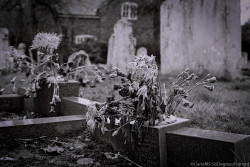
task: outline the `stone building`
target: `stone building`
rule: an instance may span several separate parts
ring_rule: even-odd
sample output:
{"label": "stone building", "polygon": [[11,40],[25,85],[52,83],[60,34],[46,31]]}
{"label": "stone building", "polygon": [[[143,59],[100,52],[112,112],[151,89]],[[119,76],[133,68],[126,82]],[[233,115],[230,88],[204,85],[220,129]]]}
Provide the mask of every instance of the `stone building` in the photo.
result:
{"label": "stone building", "polygon": [[[36,33],[41,31],[50,32],[62,33],[71,46],[75,44],[80,44],[88,40],[96,40],[101,43],[108,45],[109,38],[113,32],[113,26],[120,18],[127,18],[132,23],[134,35],[138,41],[137,48],[145,46],[150,54],[159,55],[160,45],[159,39],[160,25],[159,21],[161,0],[116,0],[70,0],[72,1],[62,0],[57,12],[57,16],[55,20],[53,16],[49,11],[41,10],[38,6],[36,9],[36,13],[32,7],[31,0],[21,0],[24,2],[20,8],[22,7],[23,16],[18,20],[26,20],[21,24],[16,25],[13,21],[20,16],[20,10],[16,9],[11,11],[12,14],[8,16],[8,12],[0,11],[0,14],[5,16],[0,18],[0,27],[5,27],[9,29],[10,33],[11,45],[18,45],[18,43],[23,42],[29,45],[32,39]],[[31,16],[35,15],[38,18],[34,27]],[[27,28],[20,30],[16,28],[25,26]],[[11,23],[7,22],[11,19]]]}

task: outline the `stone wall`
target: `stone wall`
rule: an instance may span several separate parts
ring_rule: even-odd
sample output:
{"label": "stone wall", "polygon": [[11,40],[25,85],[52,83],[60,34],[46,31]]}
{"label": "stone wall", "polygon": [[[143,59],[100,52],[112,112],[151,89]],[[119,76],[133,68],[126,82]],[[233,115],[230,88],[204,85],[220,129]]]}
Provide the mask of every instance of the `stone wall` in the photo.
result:
{"label": "stone wall", "polygon": [[240,15],[240,1],[236,0],[229,0],[225,1],[215,0],[197,0],[193,1],[171,0],[167,0],[162,3],[161,10],[161,37],[160,41],[161,45],[161,72],[164,74],[178,73],[188,67],[198,72],[207,71],[217,76],[232,79],[239,77],[239,69],[237,65],[241,55],[241,38]]}

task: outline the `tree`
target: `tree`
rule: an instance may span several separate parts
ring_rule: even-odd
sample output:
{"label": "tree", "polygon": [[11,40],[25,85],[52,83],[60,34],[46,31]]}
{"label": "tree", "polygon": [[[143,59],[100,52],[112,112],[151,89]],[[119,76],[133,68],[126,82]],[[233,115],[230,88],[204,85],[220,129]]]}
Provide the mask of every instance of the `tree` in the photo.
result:
{"label": "tree", "polygon": [[[27,44],[30,44],[35,34],[37,33],[38,29],[38,25],[43,23],[45,21],[52,21],[56,22],[58,18],[59,12],[64,3],[64,1],[60,0],[1,0],[0,3],[0,10],[1,8],[0,14],[2,18],[2,26],[6,26],[7,24],[7,27],[10,31],[10,43],[13,45],[17,46],[19,42],[23,42]],[[14,22],[8,23],[8,22],[12,20],[16,20]],[[44,17],[48,17],[48,20],[44,19]]]}

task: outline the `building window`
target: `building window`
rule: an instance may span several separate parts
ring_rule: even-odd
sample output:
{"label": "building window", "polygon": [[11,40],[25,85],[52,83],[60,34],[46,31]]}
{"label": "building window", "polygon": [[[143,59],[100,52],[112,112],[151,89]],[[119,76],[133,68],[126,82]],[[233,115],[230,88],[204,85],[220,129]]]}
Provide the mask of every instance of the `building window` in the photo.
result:
{"label": "building window", "polygon": [[75,44],[80,44],[90,40],[96,40],[95,36],[91,35],[76,35],[75,38]]}
{"label": "building window", "polygon": [[121,9],[121,17],[123,18],[127,18],[129,20],[137,20],[137,9],[138,5],[135,3],[130,2],[126,2],[122,4]]}

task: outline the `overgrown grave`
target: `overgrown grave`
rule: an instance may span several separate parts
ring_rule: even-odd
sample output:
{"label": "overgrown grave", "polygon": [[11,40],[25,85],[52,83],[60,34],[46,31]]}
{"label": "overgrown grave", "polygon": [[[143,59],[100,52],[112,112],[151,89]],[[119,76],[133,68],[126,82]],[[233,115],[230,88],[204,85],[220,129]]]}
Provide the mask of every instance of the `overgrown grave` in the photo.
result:
{"label": "overgrown grave", "polygon": [[[180,129],[189,125],[189,120],[181,119],[174,116],[179,105],[191,108],[195,105],[187,100],[188,94],[197,87],[201,86],[209,91],[213,91],[216,78],[208,75],[196,82],[197,76],[188,69],[178,75],[169,91],[167,91],[165,87],[161,87],[157,79],[158,69],[155,63],[153,56],[139,55],[132,62],[128,64],[128,72],[125,74],[117,68],[113,69],[110,75],[111,78],[117,77],[121,77],[121,84],[114,85],[114,91],[118,91],[121,97],[117,98],[114,96],[107,97],[107,101],[102,104],[89,107],[89,110],[87,114],[88,126],[90,130],[94,132],[95,136],[102,141],[111,145],[115,151],[123,152],[127,150],[130,154],[130,158],[134,160],[138,164],[144,166],[167,166],[168,162],[168,146],[166,138],[166,134],[171,131]],[[249,136],[245,136],[245,138],[249,138]]]}

